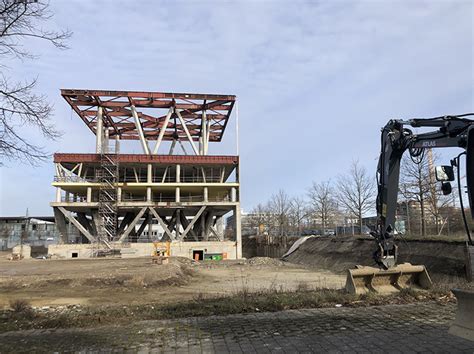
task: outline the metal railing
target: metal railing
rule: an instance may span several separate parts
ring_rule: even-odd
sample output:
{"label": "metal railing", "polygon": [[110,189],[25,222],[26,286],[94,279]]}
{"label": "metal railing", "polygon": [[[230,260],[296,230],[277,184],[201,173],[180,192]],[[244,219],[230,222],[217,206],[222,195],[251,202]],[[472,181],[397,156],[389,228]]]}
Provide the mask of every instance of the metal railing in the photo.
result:
{"label": "metal railing", "polygon": [[[74,176],[54,176],[54,182],[73,183],[100,183],[100,176],[94,177],[90,177],[86,178],[72,175]],[[206,179],[195,177],[180,177],[180,183],[220,183],[220,178],[206,178]],[[142,176],[138,178],[138,182],[136,178],[132,176],[126,176],[126,177],[118,179],[118,183],[147,183],[147,178]],[[166,178],[163,182],[162,177],[152,177],[152,183],[177,183],[175,176]]]}

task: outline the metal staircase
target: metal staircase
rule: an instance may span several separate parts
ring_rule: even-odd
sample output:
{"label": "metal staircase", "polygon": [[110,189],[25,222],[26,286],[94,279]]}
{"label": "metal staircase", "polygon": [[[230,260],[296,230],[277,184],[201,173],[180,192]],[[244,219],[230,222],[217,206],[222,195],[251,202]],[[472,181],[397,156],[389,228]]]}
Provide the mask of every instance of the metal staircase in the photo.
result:
{"label": "metal staircase", "polygon": [[100,153],[100,167],[97,176],[100,184],[99,195],[99,205],[98,210],[100,226],[98,230],[98,242],[104,244],[108,249],[112,249],[110,242],[115,238],[117,231],[117,185],[119,172],[118,155],[118,148],[114,146],[111,146]]}

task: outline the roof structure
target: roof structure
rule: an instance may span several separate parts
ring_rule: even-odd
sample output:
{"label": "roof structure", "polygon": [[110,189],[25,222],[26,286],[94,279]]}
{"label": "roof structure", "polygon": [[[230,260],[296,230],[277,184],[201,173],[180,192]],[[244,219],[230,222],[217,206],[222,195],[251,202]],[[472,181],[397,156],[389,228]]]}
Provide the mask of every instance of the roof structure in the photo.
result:
{"label": "roof structure", "polygon": [[[215,155],[211,156],[207,155],[203,156],[183,155],[158,155],[136,154],[120,154],[117,158],[118,163],[150,163],[194,165],[227,165],[238,164],[239,160],[238,156],[221,155],[217,156]],[[54,153],[54,163],[100,163],[100,156],[96,154],[59,153]]]}
{"label": "roof structure", "polygon": [[173,140],[190,139],[196,141],[205,134],[208,141],[219,142],[222,138],[236,99],[234,95],[147,92],[62,89],[60,93],[95,135],[97,130],[97,117],[101,112],[104,128],[109,130],[109,136],[114,137],[118,135],[121,140],[139,140],[142,132],[146,140]]}

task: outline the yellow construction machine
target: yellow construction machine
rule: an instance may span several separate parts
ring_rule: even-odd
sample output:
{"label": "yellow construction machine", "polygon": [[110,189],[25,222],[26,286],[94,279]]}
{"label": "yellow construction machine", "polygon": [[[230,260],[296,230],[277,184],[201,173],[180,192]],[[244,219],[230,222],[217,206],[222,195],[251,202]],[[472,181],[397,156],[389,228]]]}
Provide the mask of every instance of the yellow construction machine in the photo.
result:
{"label": "yellow construction machine", "polygon": [[[435,171],[436,179],[441,182],[441,189],[445,195],[451,193],[452,188],[450,182],[454,180],[454,167],[457,167],[457,178],[462,212],[470,247],[473,245],[462,202],[462,190],[460,182],[461,156],[466,154],[466,180],[471,216],[474,217],[474,120],[465,118],[474,114],[468,113],[463,115],[428,118],[416,118],[408,120],[390,120],[382,130],[381,143],[381,150],[378,163],[377,176],[378,192],[376,201],[377,217],[377,224],[375,230],[371,232],[376,242],[376,248],[372,256],[379,268],[359,266],[348,271],[346,286],[347,291],[352,293],[379,292],[388,292],[395,291],[408,287],[427,289],[432,285],[428,272],[423,265],[412,265],[408,263],[397,265],[398,250],[394,240],[396,211],[399,186],[400,164],[403,153],[408,151],[414,163],[421,163],[426,149],[446,147],[457,147],[463,150],[459,155],[450,161],[450,165],[444,166],[436,166]],[[435,130],[416,134],[407,126],[426,128],[438,128]]]}
{"label": "yellow construction machine", "polygon": [[154,247],[152,255],[152,263],[157,264],[163,264],[168,262],[168,258],[170,257],[171,253],[171,245],[170,241],[166,241],[168,242],[153,242]]}

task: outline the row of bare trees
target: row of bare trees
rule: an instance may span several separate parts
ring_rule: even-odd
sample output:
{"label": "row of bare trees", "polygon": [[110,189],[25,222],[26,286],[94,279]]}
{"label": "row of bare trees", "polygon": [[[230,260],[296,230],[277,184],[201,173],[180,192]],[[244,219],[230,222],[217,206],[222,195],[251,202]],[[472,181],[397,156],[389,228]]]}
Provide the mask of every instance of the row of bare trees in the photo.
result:
{"label": "row of bare trees", "polygon": [[373,209],[375,197],[375,180],[359,162],[355,160],[346,174],[340,176],[334,181],[313,182],[307,190],[306,195],[290,197],[284,190],[280,190],[271,196],[267,203],[257,205],[251,212],[253,227],[264,225],[268,232],[280,235],[301,234],[304,228],[318,228],[323,232],[329,228],[334,228],[336,223],[344,224],[348,218],[352,221],[356,220],[361,231],[364,216]]}
{"label": "row of bare trees", "polygon": [[448,234],[463,231],[463,228],[460,211],[457,207],[457,197],[458,193],[457,188],[453,188],[453,192],[449,195],[443,195],[435,178],[433,169],[436,163],[439,159],[439,155],[435,154],[430,150],[428,150],[424,159],[413,162],[410,156],[404,156],[402,162],[402,166],[400,178],[399,201],[404,206],[403,211],[400,216],[404,218],[407,233],[421,235],[433,234],[437,235],[443,232]]}
{"label": "row of bare trees", "polygon": [[[314,181],[304,195],[291,197],[282,189],[273,194],[269,200],[265,203],[258,204],[251,212],[251,227],[255,230],[276,235],[301,235],[304,229],[316,229],[323,233],[338,226],[352,226],[352,233],[356,228],[356,233],[364,229],[364,216],[375,216],[376,183],[375,178],[356,160],[345,173],[340,175],[334,180],[318,182]],[[404,228],[398,231],[423,236],[429,234],[448,234],[458,232],[463,230],[461,215],[456,202],[456,193],[446,196],[442,194],[434,177],[433,166],[438,158],[429,151],[426,157],[418,161],[413,161],[408,154],[402,160],[398,202],[399,200],[398,220],[402,220]]]}

